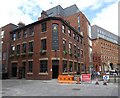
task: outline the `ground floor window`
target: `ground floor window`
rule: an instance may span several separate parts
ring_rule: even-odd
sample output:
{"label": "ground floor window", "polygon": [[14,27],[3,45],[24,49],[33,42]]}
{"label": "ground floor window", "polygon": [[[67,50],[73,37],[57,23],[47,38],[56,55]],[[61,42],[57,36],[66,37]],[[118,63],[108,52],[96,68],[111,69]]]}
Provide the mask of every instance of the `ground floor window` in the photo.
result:
{"label": "ground floor window", "polygon": [[47,67],[47,60],[41,60],[40,63],[40,72],[43,73],[47,73],[48,72]]}
{"label": "ground floor window", "polygon": [[29,61],[28,73],[29,72],[33,72],[33,61]]}
{"label": "ground floor window", "polygon": [[77,71],[77,62],[75,62],[74,65],[74,71]]}
{"label": "ground floor window", "polygon": [[82,71],[85,71],[85,66],[86,65],[82,64]]}
{"label": "ground floor window", "polygon": [[67,61],[63,60],[63,72],[67,72]]}
{"label": "ground floor window", "polygon": [[69,63],[69,72],[72,72],[73,71],[72,64],[73,66],[73,62],[71,60]]}

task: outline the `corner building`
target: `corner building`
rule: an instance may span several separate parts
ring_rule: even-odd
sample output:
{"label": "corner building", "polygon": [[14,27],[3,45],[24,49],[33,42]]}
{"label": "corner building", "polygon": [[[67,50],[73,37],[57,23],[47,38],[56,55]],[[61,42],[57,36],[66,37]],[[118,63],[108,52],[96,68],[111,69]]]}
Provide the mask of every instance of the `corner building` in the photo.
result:
{"label": "corner building", "polygon": [[[47,16],[42,16],[45,17],[61,17],[67,22],[82,35],[85,37],[83,37],[84,51],[83,50],[84,57],[84,63],[83,68],[85,69],[84,71],[85,73],[89,73],[90,72],[90,68],[91,68],[93,64],[92,55],[92,47],[91,32],[91,25],[89,21],[84,14],[80,11],[78,7],[74,4],[75,5],[72,5],[68,7],[63,9],[60,5],[54,7],[46,11],[45,10],[46,14],[45,15]],[[37,18],[40,20],[43,17],[39,17],[41,18]]]}
{"label": "corner building", "polygon": [[84,72],[84,66],[83,68],[84,62],[84,51],[83,53],[84,47],[83,40],[83,36],[68,23],[62,18],[58,17],[47,17],[31,24],[18,28],[10,32],[10,47],[9,66],[9,78],[17,78],[22,79],[20,78],[33,79],[49,79],[56,78],[59,76],[57,75],[66,74],[73,74]]}

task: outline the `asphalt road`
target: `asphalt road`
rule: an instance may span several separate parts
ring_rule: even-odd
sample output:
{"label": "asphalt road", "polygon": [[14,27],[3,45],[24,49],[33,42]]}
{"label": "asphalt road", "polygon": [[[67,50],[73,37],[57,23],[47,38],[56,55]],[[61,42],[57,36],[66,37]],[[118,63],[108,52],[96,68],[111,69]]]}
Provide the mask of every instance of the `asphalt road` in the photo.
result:
{"label": "asphalt road", "polygon": [[99,85],[95,85],[95,81],[93,81],[90,83],[73,84],[61,84],[56,81],[58,80],[2,80],[2,90],[1,88],[0,94],[3,96],[118,96],[118,84],[108,83],[107,83],[106,87],[104,84],[103,86],[103,81],[99,81]]}

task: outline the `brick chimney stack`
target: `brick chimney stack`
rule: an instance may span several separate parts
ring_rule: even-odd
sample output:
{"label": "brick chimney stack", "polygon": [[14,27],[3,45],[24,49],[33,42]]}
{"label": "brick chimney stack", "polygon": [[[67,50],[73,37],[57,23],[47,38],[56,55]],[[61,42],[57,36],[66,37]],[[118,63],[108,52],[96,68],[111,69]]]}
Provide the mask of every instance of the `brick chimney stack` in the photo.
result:
{"label": "brick chimney stack", "polygon": [[47,12],[43,10],[41,13],[41,17],[38,18],[38,20],[40,20],[48,17],[47,13],[45,13]]}
{"label": "brick chimney stack", "polygon": [[21,20],[18,24],[19,29],[20,28],[25,26],[25,23],[22,23]]}

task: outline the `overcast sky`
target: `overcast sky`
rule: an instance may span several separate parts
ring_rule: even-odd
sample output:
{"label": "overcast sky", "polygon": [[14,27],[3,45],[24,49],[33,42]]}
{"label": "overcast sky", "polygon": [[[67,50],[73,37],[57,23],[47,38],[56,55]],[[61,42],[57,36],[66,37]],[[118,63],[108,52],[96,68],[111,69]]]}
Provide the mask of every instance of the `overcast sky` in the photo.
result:
{"label": "overcast sky", "polygon": [[81,11],[85,14],[91,23],[91,25],[93,25],[95,24],[117,35],[118,35],[118,1],[120,0],[0,0],[0,27],[1,27],[9,23],[12,23],[17,25],[19,21],[24,22],[26,25],[31,23],[37,21],[38,17],[39,17],[42,10],[46,10],[58,5],[60,5],[64,8],[74,4],[76,4],[80,10]]}

